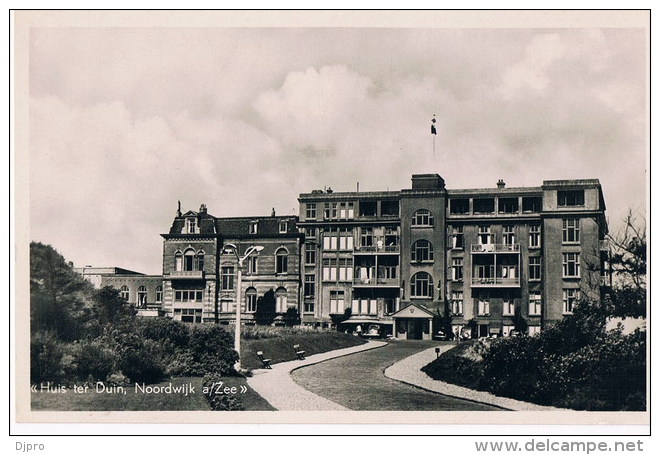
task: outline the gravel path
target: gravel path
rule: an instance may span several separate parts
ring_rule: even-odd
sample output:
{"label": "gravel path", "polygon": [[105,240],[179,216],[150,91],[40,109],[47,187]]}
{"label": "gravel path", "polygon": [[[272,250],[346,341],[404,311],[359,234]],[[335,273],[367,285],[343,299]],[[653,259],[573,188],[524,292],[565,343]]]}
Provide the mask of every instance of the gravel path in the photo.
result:
{"label": "gravel path", "polygon": [[490,411],[499,409],[492,406],[436,393],[416,387],[385,377],[383,373],[386,368],[402,359],[442,344],[435,341],[393,341],[381,348],[334,359],[294,371],[291,376],[298,385],[324,398],[351,410],[404,411]]}
{"label": "gravel path", "polygon": [[[436,359],[435,347],[408,357],[392,365],[384,371],[386,377],[441,394],[489,404],[510,410],[525,411],[539,411],[562,410],[558,408],[547,407],[503,397],[496,396],[490,393],[467,388],[432,379],[425,373],[419,370]],[[441,353],[451,349],[453,345],[440,346]]]}
{"label": "gravel path", "polygon": [[296,360],[272,365],[272,369],[261,369],[253,370],[253,376],[247,379],[248,385],[271,404],[276,410],[294,411],[349,410],[343,406],[313,393],[295,383],[291,376],[291,372],[296,369],[338,357],[384,346],[388,343],[377,341],[369,341],[365,344],[309,356],[304,360]]}

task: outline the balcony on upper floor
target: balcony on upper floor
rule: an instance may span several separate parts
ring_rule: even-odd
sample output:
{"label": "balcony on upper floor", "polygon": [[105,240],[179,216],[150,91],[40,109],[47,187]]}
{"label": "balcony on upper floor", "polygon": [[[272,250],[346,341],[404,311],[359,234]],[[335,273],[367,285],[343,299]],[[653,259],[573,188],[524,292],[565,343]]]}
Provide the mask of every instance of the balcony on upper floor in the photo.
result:
{"label": "balcony on upper floor", "polygon": [[520,287],[520,278],[490,277],[473,277],[472,280],[471,287],[480,287],[484,288],[489,287],[514,288]]}
{"label": "balcony on upper floor", "polygon": [[492,243],[488,244],[471,244],[471,253],[520,253],[520,244],[515,243],[513,244],[497,244]]}
{"label": "balcony on upper floor", "polygon": [[172,279],[195,280],[203,280],[205,275],[204,276],[204,271],[200,270],[188,270],[184,271],[171,271],[168,276]]}
{"label": "balcony on upper floor", "polygon": [[396,244],[392,244],[386,245],[381,242],[376,242],[375,244],[364,246],[355,246],[353,252],[355,254],[399,254],[400,250],[400,245]]}

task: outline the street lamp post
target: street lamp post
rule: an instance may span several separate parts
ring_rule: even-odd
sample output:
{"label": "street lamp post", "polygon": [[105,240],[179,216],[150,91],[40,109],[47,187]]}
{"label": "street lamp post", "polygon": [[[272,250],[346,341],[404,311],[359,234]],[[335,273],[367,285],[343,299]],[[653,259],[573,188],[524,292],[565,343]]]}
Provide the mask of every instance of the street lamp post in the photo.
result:
{"label": "street lamp post", "polygon": [[252,253],[261,251],[265,247],[261,246],[250,246],[246,251],[243,257],[239,257],[238,248],[235,244],[229,243],[225,245],[225,251],[232,250],[236,257],[238,265],[237,272],[236,312],[234,349],[239,354],[239,359],[235,365],[235,370],[239,371],[241,367],[240,356],[241,319],[241,303],[242,281],[242,275],[243,263]]}

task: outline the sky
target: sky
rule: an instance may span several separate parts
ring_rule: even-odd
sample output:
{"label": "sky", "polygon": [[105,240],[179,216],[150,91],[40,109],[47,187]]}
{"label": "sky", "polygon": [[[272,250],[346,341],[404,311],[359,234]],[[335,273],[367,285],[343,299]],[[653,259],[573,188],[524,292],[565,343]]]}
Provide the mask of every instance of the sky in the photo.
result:
{"label": "sky", "polygon": [[[162,273],[162,233],[168,233],[180,199],[183,211],[197,210],[203,202],[214,216],[268,216],[273,206],[279,215],[298,214],[298,194],[330,186],[336,191],[367,191],[408,189],[413,173],[440,173],[449,188],[492,188],[500,178],[510,186],[540,186],[544,179],[598,178],[602,183],[611,230],[616,230],[630,208],[644,217],[647,178],[647,62],[646,31],[632,28],[489,28],[158,28],[51,27],[30,29],[29,47],[30,239],[50,244],[77,266],[117,266],[152,274]],[[434,158],[430,119],[435,115],[438,123]]]}

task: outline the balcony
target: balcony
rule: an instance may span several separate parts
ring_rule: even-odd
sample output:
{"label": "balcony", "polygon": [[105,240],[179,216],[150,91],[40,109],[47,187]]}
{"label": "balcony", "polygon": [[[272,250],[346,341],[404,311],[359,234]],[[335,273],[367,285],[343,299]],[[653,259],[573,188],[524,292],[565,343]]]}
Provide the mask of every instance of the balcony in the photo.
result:
{"label": "balcony", "polygon": [[386,287],[399,288],[400,286],[398,278],[355,278],[353,283],[353,287],[360,288],[382,287]]}
{"label": "balcony", "polygon": [[520,287],[520,278],[513,278],[491,277],[473,277],[472,280],[471,287],[500,287],[505,288]]}
{"label": "balcony", "polygon": [[471,253],[520,253],[520,244],[471,244]]}
{"label": "balcony", "polygon": [[170,279],[199,280],[204,279],[204,271],[198,270],[192,271],[171,271],[169,275]]}
{"label": "balcony", "polygon": [[400,245],[372,245],[370,246],[355,246],[353,253],[356,254],[399,254],[400,250]]}

